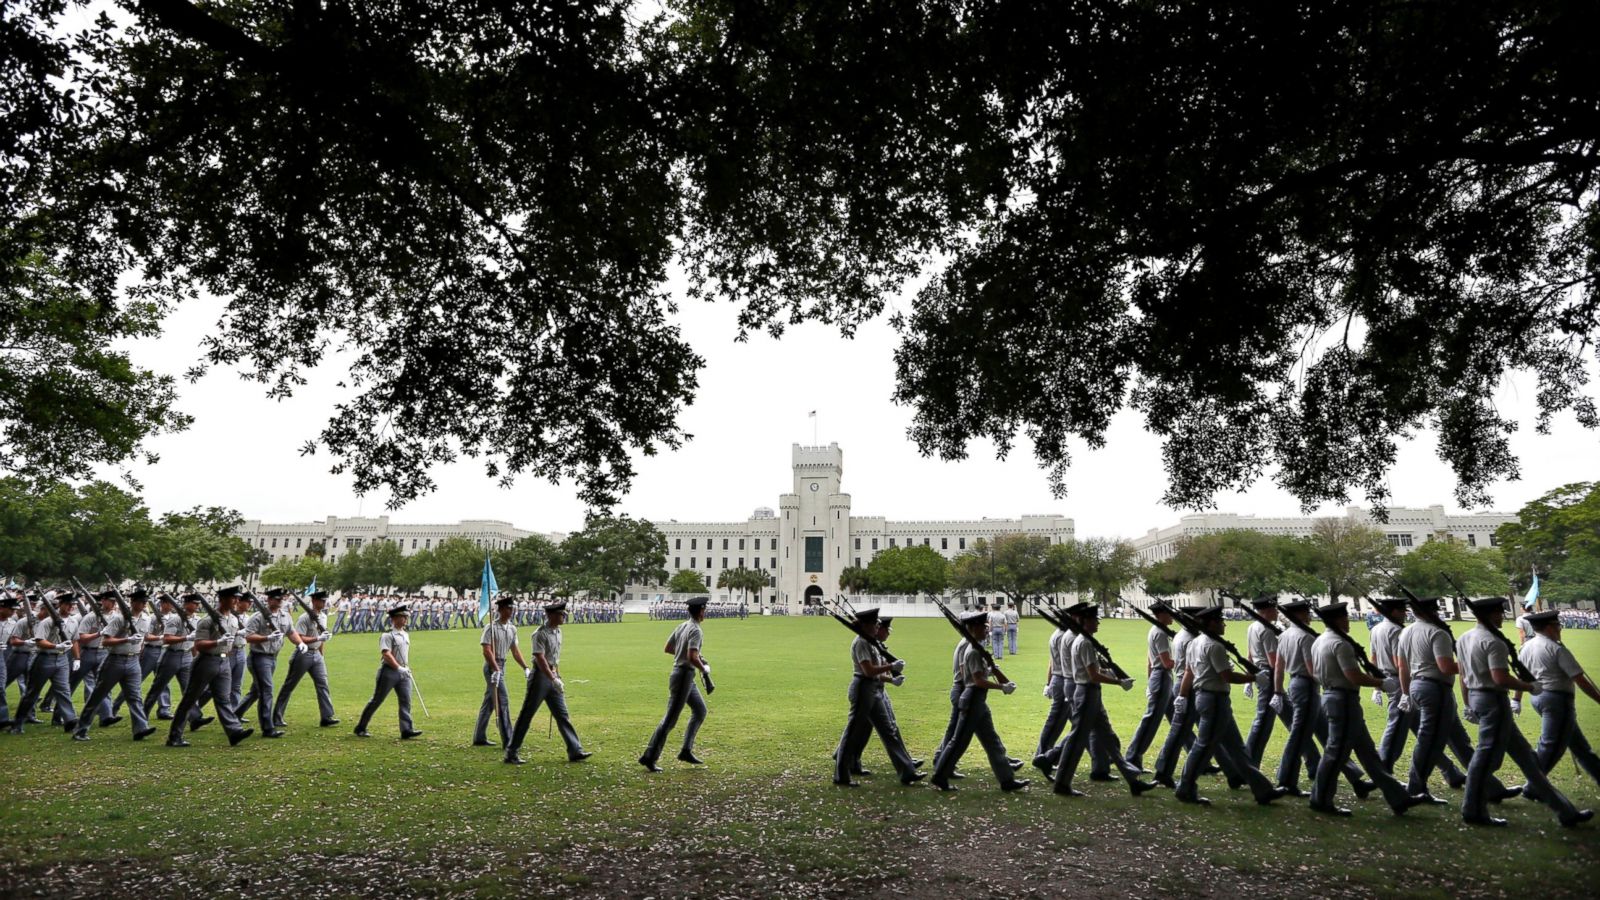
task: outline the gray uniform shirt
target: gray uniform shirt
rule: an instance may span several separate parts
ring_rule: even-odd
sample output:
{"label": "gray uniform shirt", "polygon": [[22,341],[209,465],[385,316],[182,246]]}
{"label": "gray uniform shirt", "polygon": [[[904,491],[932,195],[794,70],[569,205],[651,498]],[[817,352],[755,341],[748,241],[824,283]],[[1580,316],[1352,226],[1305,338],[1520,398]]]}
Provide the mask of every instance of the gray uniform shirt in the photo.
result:
{"label": "gray uniform shirt", "polygon": [[1479,624],[1468,631],[1459,638],[1457,648],[1463,683],[1470,690],[1492,690],[1506,692],[1493,681],[1491,670],[1496,669],[1509,670],[1510,652],[1504,641]]}
{"label": "gray uniform shirt", "polygon": [[518,645],[517,625],[513,622],[508,622],[503,625],[496,621],[485,625],[480,640],[480,646],[486,645],[491,646],[492,655],[497,662],[502,663],[510,653],[512,648]]}
{"label": "gray uniform shirt", "polygon": [[1090,667],[1098,669],[1099,665],[1096,651],[1086,635],[1076,634],[1070,641],[1070,669],[1074,682],[1078,684],[1088,684],[1093,683],[1089,673]]}
{"label": "gray uniform shirt", "polygon": [[1196,637],[1186,629],[1180,629],[1170,645],[1174,661],[1174,666],[1172,672],[1175,684],[1180,684],[1187,669],[1188,646]]}
{"label": "gray uniform shirt", "polygon": [[230,624],[233,632],[234,639],[229,649],[234,652],[247,649],[248,645],[246,637],[249,632],[246,626],[248,621],[244,615],[234,612],[223,616],[224,621]]}
{"label": "gray uniform shirt", "polygon": [[1057,660],[1058,646],[1065,633],[1063,630],[1058,629],[1050,635],[1047,642],[1048,648],[1047,656],[1048,664],[1048,675],[1052,677],[1059,676],[1061,672]]}
{"label": "gray uniform shirt", "polygon": [[1345,670],[1358,670],[1359,666],[1354,647],[1330,629],[1323,632],[1311,645],[1310,652],[1314,677],[1326,689],[1352,689],[1356,686],[1345,674]]}
{"label": "gray uniform shirt", "polygon": [[59,655],[66,652],[66,646],[69,642],[67,635],[63,635],[61,631],[70,631],[70,627],[61,629],[56,628],[53,621],[47,615],[39,619],[33,630],[32,638],[49,641],[55,644],[56,648],[52,650],[39,648],[38,652],[54,655]]}
{"label": "gray uniform shirt", "polygon": [[1072,684],[1078,683],[1074,670],[1071,654],[1076,635],[1070,632],[1063,632],[1054,647],[1055,665],[1058,672],[1067,683]]}
{"label": "gray uniform shirt", "polygon": [[1398,670],[1392,658],[1398,654],[1398,640],[1402,632],[1401,627],[1387,618],[1383,618],[1371,631],[1370,643],[1371,659],[1376,666],[1387,674],[1394,673]]}
{"label": "gray uniform shirt", "polygon": [[1221,643],[1208,634],[1200,634],[1187,646],[1188,664],[1194,690],[1221,693],[1228,692],[1229,686],[1223,675],[1231,670],[1228,653]]}
{"label": "gray uniform shirt", "polygon": [[184,624],[182,619],[176,612],[164,616],[162,635],[179,635],[184,636],[184,640],[178,643],[170,644],[164,644],[166,651],[178,653],[186,653],[193,649],[193,640]]}
{"label": "gray uniform shirt", "polygon": [[1291,624],[1279,638],[1278,654],[1284,666],[1287,676],[1304,675],[1311,676],[1310,657],[1311,646],[1317,638],[1297,626]]}
{"label": "gray uniform shirt", "polygon": [[9,650],[9,640],[18,627],[20,620],[14,616],[0,622],[0,652],[5,652]]}
{"label": "gray uniform shirt", "polygon": [[270,621],[258,611],[251,615],[246,626],[248,633],[255,635],[266,635],[276,631],[280,633],[279,637],[272,638],[264,642],[251,644],[251,652],[275,655],[280,651],[289,633],[293,632],[293,626],[288,614],[281,609],[271,615]]}
{"label": "gray uniform shirt", "polygon": [[383,633],[380,637],[380,653],[385,650],[389,651],[401,666],[409,666],[409,636],[407,632],[396,630],[390,630]]}
{"label": "gray uniform shirt", "polygon": [[690,649],[701,649],[703,637],[701,625],[691,619],[677,626],[668,641],[674,645],[674,667],[691,666],[689,653]]}
{"label": "gray uniform shirt", "polygon": [[1425,678],[1441,682],[1448,686],[1453,684],[1455,676],[1443,674],[1436,661],[1441,658],[1452,660],[1456,658],[1455,641],[1448,629],[1420,620],[1402,630],[1396,643],[1397,653],[1404,657],[1410,678]]}
{"label": "gray uniform shirt", "polygon": [[1278,653],[1279,636],[1261,622],[1252,622],[1247,631],[1247,651],[1251,660],[1263,669],[1270,671],[1271,664],[1269,655]]}
{"label": "gray uniform shirt", "polygon": [[987,680],[987,664],[982,654],[968,647],[965,653],[960,656],[960,671],[963,684],[970,687],[975,686],[978,680]]}
{"label": "gray uniform shirt", "polygon": [[851,657],[855,674],[861,675],[865,677],[876,677],[866,675],[860,664],[864,662],[875,664],[879,664],[879,657],[876,649],[871,642],[863,637],[857,636],[851,644]]}
{"label": "gray uniform shirt", "polygon": [[302,612],[295,624],[295,631],[299,634],[310,649],[317,649],[321,644],[325,643],[327,630],[327,615],[325,611],[317,615],[315,623],[309,614]]}
{"label": "gray uniform shirt", "polygon": [[1147,634],[1147,660],[1149,668],[1153,670],[1165,668],[1160,660],[1163,653],[1174,654],[1173,638],[1169,637],[1162,629],[1152,625]]}
{"label": "gray uniform shirt", "polygon": [[1584,673],[1569,649],[1563,644],[1536,632],[1520,649],[1519,658],[1533,675],[1535,680],[1544,690],[1574,695],[1575,689],[1574,678]]}
{"label": "gray uniform shirt", "polygon": [[119,656],[134,656],[139,654],[142,642],[142,637],[138,632],[136,622],[132,628],[119,611],[115,611],[107,616],[107,621],[102,633],[108,636],[118,638],[127,637],[135,639],[106,648],[109,655]]}
{"label": "gray uniform shirt", "polygon": [[[94,633],[96,637],[82,641],[81,645],[82,649],[104,649],[103,640],[104,627],[96,609],[87,615],[82,616],[77,624],[77,633],[82,634]],[[109,620],[109,614],[105,617]]]}
{"label": "gray uniform shirt", "polygon": [[195,619],[196,630],[193,641],[218,641],[218,644],[200,651],[203,655],[220,656],[231,651],[233,633],[230,623],[224,618],[219,616],[220,625],[212,620],[210,616],[202,614]]}
{"label": "gray uniform shirt", "polygon": [[[548,665],[554,668],[559,666],[563,637],[560,630],[547,624],[536,629],[531,638],[531,649],[534,655],[543,655]],[[687,664],[687,656],[684,663]]]}

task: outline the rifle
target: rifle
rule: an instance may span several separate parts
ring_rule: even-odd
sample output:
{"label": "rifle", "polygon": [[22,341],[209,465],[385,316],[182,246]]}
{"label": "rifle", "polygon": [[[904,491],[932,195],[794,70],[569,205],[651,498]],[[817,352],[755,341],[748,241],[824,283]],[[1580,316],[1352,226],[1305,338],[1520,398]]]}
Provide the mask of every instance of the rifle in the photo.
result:
{"label": "rifle", "polygon": [[[1534,677],[1530,670],[1521,662],[1516,646],[1497,628],[1490,628],[1484,627],[1504,644],[1508,652],[1508,661],[1517,677],[1521,680],[1527,682],[1535,682]],[[1467,603],[1467,597],[1459,584],[1449,574],[1440,573],[1457,593],[1457,600],[1461,603]]]}
{"label": "rifle", "polygon": [[1233,600],[1238,608],[1245,612],[1247,616],[1255,622],[1260,624],[1274,635],[1282,635],[1282,629],[1273,622],[1269,621],[1241,598],[1232,595],[1224,594],[1222,595]]}
{"label": "rifle", "polygon": [[[829,614],[859,637],[867,641],[890,663],[898,662],[898,658],[891,653],[883,642],[861,628],[861,624],[856,620],[853,608],[847,607],[848,601],[844,601],[840,598],[835,598],[834,605],[839,607],[838,611],[824,602],[822,606]],[[849,613],[848,618],[842,613]]]}
{"label": "rifle", "polygon": [[[1239,651],[1233,643],[1220,635],[1209,636],[1221,644],[1249,675],[1256,676],[1260,674],[1261,670],[1249,657]],[[1173,607],[1173,615],[1185,629],[1197,635],[1205,633],[1198,620],[1177,608]]]}
{"label": "rifle", "polygon": [[217,640],[220,640],[225,631],[220,615],[214,607],[207,601],[203,595],[199,595],[199,601],[202,608],[205,613],[212,622],[217,633]]}
{"label": "rifle", "polygon": [[303,599],[299,593],[293,595],[295,604],[303,610],[311,624],[316,627],[319,638],[327,633],[327,630],[322,624],[318,616],[308,605]]}
{"label": "rifle", "polygon": [[61,639],[60,643],[66,643],[68,639],[66,634],[65,625],[58,613],[55,607],[55,602],[42,598],[41,606],[42,606]]}
{"label": "rifle", "polygon": [[1051,609],[1056,619],[1047,614],[1035,598],[1027,598],[1023,601],[1032,604],[1036,612],[1048,622],[1063,630],[1082,636],[1089,642],[1096,652],[1098,659],[1119,681],[1131,679],[1129,675],[1113,660],[1107,648],[1091,635],[1085,632],[1073,622],[1066,612],[1050,603]]}
{"label": "rifle", "polygon": [[955,628],[971,649],[977,651],[997,680],[1003,684],[1011,681],[1001,671],[988,648],[981,642],[973,639],[954,614],[940,599],[929,594],[930,599],[941,612],[948,622]]}
{"label": "rifle", "polygon": [[1162,623],[1147,611],[1133,604],[1128,604],[1138,615],[1153,626],[1159,629],[1170,639],[1176,637],[1176,632]]}
{"label": "rifle", "polygon": [[[1302,623],[1295,618],[1292,614],[1285,614],[1285,618],[1289,620],[1290,624],[1299,630],[1314,638],[1318,636],[1319,632],[1314,629],[1307,623]],[[1304,597],[1296,594],[1296,599],[1308,602]]]}
{"label": "rifle", "polygon": [[[1408,600],[1422,605],[1424,601],[1403,584],[1399,581],[1397,577],[1389,573],[1384,573],[1389,575],[1389,577],[1395,586],[1406,596]],[[1448,623],[1440,617],[1436,623],[1446,631],[1453,638],[1454,634]],[[1421,617],[1419,614],[1418,619],[1424,621]]]}
{"label": "rifle", "polygon": [[1382,680],[1389,677],[1371,661],[1364,647],[1347,633],[1339,632],[1336,628],[1329,627],[1326,632],[1334,634],[1353,649],[1357,656],[1358,662],[1362,669],[1370,676]]}
{"label": "rifle", "polygon": [[107,575],[107,582],[115,596],[119,611],[124,617],[128,633],[131,634],[135,620],[131,608],[114,581]]}
{"label": "rifle", "polygon": [[270,628],[275,628],[275,623],[273,620],[271,612],[260,598],[252,593],[248,594],[251,603],[257,614],[261,616],[263,620],[263,625]]}
{"label": "rifle", "polygon": [[[107,624],[107,620],[97,604],[91,605],[91,610],[83,610],[83,604],[79,603],[80,615],[87,615],[91,613],[95,616],[99,623],[102,631]],[[71,579],[72,583],[76,590],[85,595],[92,597],[92,594],[75,575]]]}

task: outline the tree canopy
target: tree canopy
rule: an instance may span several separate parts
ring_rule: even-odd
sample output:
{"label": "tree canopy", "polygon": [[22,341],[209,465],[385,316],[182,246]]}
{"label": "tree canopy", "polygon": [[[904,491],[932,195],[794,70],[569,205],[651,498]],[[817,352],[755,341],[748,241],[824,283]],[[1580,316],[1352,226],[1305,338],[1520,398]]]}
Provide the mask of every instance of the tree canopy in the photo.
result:
{"label": "tree canopy", "polygon": [[1268,472],[1307,506],[1359,493],[1381,506],[1398,441],[1431,425],[1465,504],[1517,470],[1509,419],[1491,405],[1494,389],[1513,371],[1536,377],[1540,428],[1565,411],[1590,429],[1600,422],[1586,379],[1600,328],[1600,130],[1593,113],[1600,10],[1594,3],[1438,4],[1360,0],[1057,3],[896,0],[779,4],[670,0],[646,17],[628,0],[505,5],[424,0],[375,10],[341,0],[264,4],[239,0],[115,0],[121,14],[84,23],[79,0],[21,0],[6,4],[0,46],[0,303],[41,335],[8,347],[0,404],[7,467],[70,468],[45,430],[73,426],[94,435],[83,461],[127,456],[145,435],[183,426],[168,385],[116,358],[113,341],[152,332],[158,314],[203,292],[224,304],[195,368],[236,364],[274,397],[291,393],[331,347],[346,349],[347,387],[319,441],[360,490],[385,487],[396,505],[434,488],[430,467],[466,455],[491,477],[573,478],[592,506],[612,505],[634,474],[629,455],[676,447],[702,362],[673,324],[668,274],[686,270],[690,296],[736,303],[744,333],[816,319],[850,333],[915,276],[931,276],[900,315],[895,399],[915,411],[910,436],[923,452],[954,460],[985,438],[1006,453],[1024,436],[1062,491],[1074,440],[1100,447],[1114,412],[1132,407],[1162,443],[1171,506],[1201,507]]}

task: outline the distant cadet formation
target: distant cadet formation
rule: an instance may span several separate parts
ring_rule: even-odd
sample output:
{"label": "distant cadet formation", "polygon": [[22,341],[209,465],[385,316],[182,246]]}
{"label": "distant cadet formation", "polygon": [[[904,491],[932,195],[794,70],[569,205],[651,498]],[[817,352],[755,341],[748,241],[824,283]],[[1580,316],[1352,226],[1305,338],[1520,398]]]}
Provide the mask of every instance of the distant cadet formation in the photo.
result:
{"label": "distant cadet formation", "polygon": [[[1520,652],[1501,631],[1508,602],[1501,598],[1467,601],[1478,623],[1457,638],[1441,618],[1437,601],[1413,597],[1374,601],[1381,618],[1371,630],[1371,655],[1350,636],[1347,606],[1259,598],[1243,609],[1251,620],[1243,652],[1224,636],[1231,609],[1155,603],[1147,613],[1146,708],[1124,749],[1100,696],[1108,685],[1131,691],[1136,684],[1097,639],[1099,607],[1087,602],[1064,608],[1040,599],[1034,610],[1056,629],[1048,640],[1047,711],[1031,760],[1060,796],[1083,796],[1073,783],[1087,754],[1091,781],[1123,781],[1135,797],[1166,787],[1183,803],[1206,805],[1198,778],[1217,771],[1263,806],[1292,795],[1331,817],[1352,815],[1338,800],[1341,778],[1360,799],[1378,791],[1394,813],[1445,803],[1429,786],[1436,771],[1461,797],[1462,818],[1473,825],[1504,825],[1493,805],[1518,796],[1546,804],[1568,828],[1592,819],[1593,811],[1578,808],[1545,777],[1570,750],[1579,768],[1600,785],[1600,759],[1577,724],[1577,691],[1600,703],[1600,691],[1561,640],[1562,616],[1553,610],[1522,616]],[[128,718],[134,741],[147,740],[167,720],[167,746],[188,747],[187,735],[217,721],[229,742],[285,736],[289,699],[308,676],[316,695],[319,727],[337,725],[323,653],[334,635],[324,590],[305,597],[278,587],[256,594],[233,585],[208,595],[83,590],[42,593],[7,592],[0,602],[0,683],[20,685],[14,715],[0,690],[0,726],[15,734],[49,720],[79,742]],[[1003,647],[1016,654],[1016,608],[959,613],[937,604],[959,634],[951,661],[950,714],[930,771],[907,749],[887,689],[905,684],[907,663],[888,649],[893,620],[874,609],[854,610],[841,597],[828,611],[853,632],[847,720],[833,754],[833,783],[858,787],[864,752],[876,733],[900,782],[954,791],[960,761],[976,739],[1002,791],[1018,791],[1029,785],[996,729],[988,704],[991,691],[1010,696],[1017,688],[997,663]],[[485,691],[471,743],[500,749],[504,763],[516,765],[532,718],[545,707],[573,762],[589,759],[570,717],[561,670],[562,629],[572,610],[565,600],[527,609],[525,600],[501,596],[480,636]],[[686,706],[691,714],[676,759],[698,766],[695,743],[714,687],[702,629],[712,604],[703,596],[681,605],[680,619],[662,649],[671,658],[666,711],[637,762],[654,773]],[[367,631],[369,611],[383,613],[374,690],[354,729],[363,738],[391,693],[396,696],[400,739],[418,738],[411,702],[426,706],[411,669],[409,623],[414,613],[406,604],[356,601],[339,609],[350,630]],[[1532,747],[1513,723],[1526,695],[1543,723],[1538,745]],[[1386,711],[1381,737],[1375,742],[1360,701],[1367,688]],[[1250,731],[1242,735],[1231,709],[1236,684],[1255,705]],[[504,677],[508,661],[521,668],[526,688],[514,718]],[[1279,723],[1286,729],[1285,749],[1275,769],[1265,767],[1264,750]],[[1508,787],[1496,777],[1508,755],[1527,783]],[[1409,771],[1395,771],[1410,738],[1415,737]],[[524,655],[518,625],[537,621]],[[1149,767],[1144,764],[1165,722],[1167,733]],[[1475,747],[1462,719],[1479,730]],[[286,648],[288,670],[275,690]]]}

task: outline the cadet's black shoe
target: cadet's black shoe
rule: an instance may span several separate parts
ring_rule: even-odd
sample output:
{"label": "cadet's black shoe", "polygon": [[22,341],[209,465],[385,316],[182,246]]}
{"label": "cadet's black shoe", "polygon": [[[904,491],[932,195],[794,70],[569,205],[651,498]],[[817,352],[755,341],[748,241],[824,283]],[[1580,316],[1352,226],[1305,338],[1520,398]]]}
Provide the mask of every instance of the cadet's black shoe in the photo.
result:
{"label": "cadet's black shoe", "polygon": [[580,762],[593,756],[593,752],[589,751],[581,751],[579,754],[569,756],[569,762]]}
{"label": "cadet's black shoe", "polygon": [[1156,788],[1158,786],[1152,782],[1143,781],[1138,779],[1135,779],[1128,782],[1133,797],[1138,797],[1147,792]]}
{"label": "cadet's black shoe", "polygon": [[1222,771],[1221,767],[1213,763],[1204,767],[1200,773],[1202,775],[1212,775],[1221,773]]}
{"label": "cadet's black shoe", "polygon": [[1411,808],[1429,803],[1431,799],[1427,794],[1417,794],[1413,795],[1408,795],[1398,806],[1390,805],[1395,815],[1401,815]]}
{"label": "cadet's black shoe", "polygon": [[24,734],[24,727],[20,724],[13,724],[9,729],[9,733],[15,735],[20,735]]}
{"label": "cadet's black shoe", "polygon": [[1503,827],[1508,825],[1507,819],[1488,816],[1463,816],[1463,820],[1466,824],[1475,825],[1497,827]]}
{"label": "cadet's black shoe", "polygon": [[1020,791],[1028,787],[1031,782],[1027,779],[1017,779],[1001,786],[1002,792],[1015,792]]}
{"label": "cadet's black shoe", "polygon": [[503,757],[502,763],[514,765],[521,765],[526,762],[518,754],[508,754]]}
{"label": "cadet's black shoe", "polygon": [[958,772],[953,772],[950,776],[950,780],[961,780],[966,778],[965,774]]}
{"label": "cadet's black shoe", "polygon": [[921,768],[924,764],[925,760],[918,758],[912,758],[911,762],[914,768]]}
{"label": "cadet's black shoe", "polygon": [[1359,799],[1364,799],[1370,795],[1377,787],[1376,783],[1368,779],[1363,778],[1356,781],[1352,786],[1354,791]]}
{"label": "cadet's black shoe", "polygon": [[1083,792],[1070,787],[1063,788],[1056,787],[1051,790],[1055,795],[1070,797],[1083,797],[1088,796]]}
{"label": "cadet's black shoe", "polygon": [[368,730],[358,725],[353,731],[356,736],[364,738],[369,736]]}
{"label": "cadet's black shoe", "polygon": [[852,775],[859,776],[869,777],[873,775],[872,771],[857,767],[857,769],[852,772]]}
{"label": "cadet's black shoe", "polygon": [[215,716],[204,716],[192,722],[190,726],[190,731],[196,731],[215,720]]}
{"label": "cadet's black shoe", "polygon": [[1245,782],[1229,781],[1228,784],[1228,790],[1240,790],[1246,787]]}
{"label": "cadet's black shoe", "polygon": [[1046,779],[1051,777],[1051,767],[1046,756],[1042,754],[1035,756],[1031,764],[1042,773]]}
{"label": "cadet's black shoe", "polygon": [[1091,773],[1088,779],[1094,782],[1100,782],[1102,783],[1115,781],[1119,779],[1107,773]]}
{"label": "cadet's black shoe", "polygon": [[1573,828],[1594,818],[1595,812],[1591,809],[1579,810],[1571,819],[1562,819],[1560,823],[1562,827]]}
{"label": "cadet's black shoe", "polygon": [[157,713],[157,719],[164,721],[169,721],[173,720],[174,716],[170,713]]}
{"label": "cadet's black shoe", "polygon": [[909,786],[917,783],[928,777],[927,773],[917,772],[910,775],[902,777],[900,780],[902,785]]}
{"label": "cadet's black shoe", "polygon": [[637,761],[649,771],[654,773],[658,773],[663,771],[655,762],[642,755]]}
{"label": "cadet's black shoe", "polygon": [[940,781],[936,779],[930,779],[930,783],[933,787],[942,792],[955,792],[959,789],[946,782]]}
{"label": "cadet's black shoe", "polygon": [[847,780],[841,781],[834,778],[833,785],[841,787],[848,787],[852,788],[861,786],[860,784],[852,780]]}
{"label": "cadet's black shoe", "polygon": [[137,741],[141,741],[155,733],[158,729],[154,727],[147,727],[146,729],[134,733],[133,740]]}
{"label": "cadet's black shoe", "polygon": [[189,747],[190,743],[182,738],[172,739],[169,738],[165,746],[178,748]]}
{"label": "cadet's black shoe", "polygon": [[78,729],[79,723],[76,719],[70,722],[63,723],[64,733],[70,735],[75,733]]}
{"label": "cadet's black shoe", "polygon": [[37,716],[31,715],[25,720],[25,724],[42,724],[41,720]]}
{"label": "cadet's black shoe", "polygon": [[1300,798],[1310,798],[1310,792],[1302,790],[1297,787],[1288,787],[1280,785],[1277,787],[1285,792],[1285,796]]}
{"label": "cadet's black shoe", "polygon": [[1013,759],[1008,760],[1010,767],[1013,771],[1020,770],[1024,763],[1021,760]]}
{"label": "cadet's black shoe", "polygon": [[1275,787],[1268,793],[1256,798],[1256,802],[1260,805],[1268,805],[1279,799],[1291,795],[1288,789],[1280,787]]}
{"label": "cadet's black shoe", "polygon": [[1309,808],[1313,811],[1339,817],[1348,817],[1352,815],[1351,809],[1330,805],[1309,804]]}
{"label": "cadet's black shoe", "polygon": [[340,724],[340,720],[336,718],[329,719],[326,719],[319,722],[319,727],[331,727]]}
{"label": "cadet's black shoe", "polygon": [[248,728],[243,728],[228,735],[230,746],[235,746],[255,733],[254,729]]}
{"label": "cadet's black shoe", "polygon": [[109,718],[102,719],[99,726],[103,728],[119,724],[123,719],[123,717],[119,715],[114,715]]}
{"label": "cadet's black shoe", "polygon": [[491,747],[502,746],[486,740],[474,740],[470,745],[474,747]]}
{"label": "cadet's black shoe", "polygon": [[678,754],[677,759],[684,762],[697,765],[704,763],[689,750],[683,750]]}
{"label": "cadet's black shoe", "polygon": [[1508,785],[1503,787],[1501,791],[1488,794],[1487,801],[1491,803],[1499,803],[1507,799],[1521,798],[1524,795],[1525,785],[1516,785],[1512,786]]}
{"label": "cadet's black shoe", "polygon": [[279,720],[274,723],[274,730],[282,731],[286,730],[286,722]]}
{"label": "cadet's black shoe", "polygon": [[1426,793],[1419,796],[1422,798],[1422,804],[1443,806],[1448,805],[1449,801]]}
{"label": "cadet's black shoe", "polygon": [[90,740],[89,736],[86,732],[79,731],[72,733],[72,740],[86,742]]}
{"label": "cadet's black shoe", "polygon": [[1207,798],[1198,795],[1188,796],[1180,793],[1176,795],[1176,799],[1181,802],[1194,805],[1207,806],[1211,805],[1211,801]]}
{"label": "cadet's black shoe", "polygon": [[271,739],[282,738],[287,732],[275,729],[263,730],[262,735],[263,738]]}
{"label": "cadet's black shoe", "polygon": [[419,730],[409,731],[403,732],[399,735],[401,740],[409,740],[420,736],[424,733]]}
{"label": "cadet's black shoe", "polygon": [[1457,776],[1456,778],[1450,779],[1447,778],[1447,785],[1453,790],[1460,790],[1464,788],[1467,779],[1463,776]]}
{"label": "cadet's black shoe", "polygon": [[1169,776],[1158,775],[1152,778],[1152,783],[1169,789],[1176,790],[1176,784],[1173,778]]}

